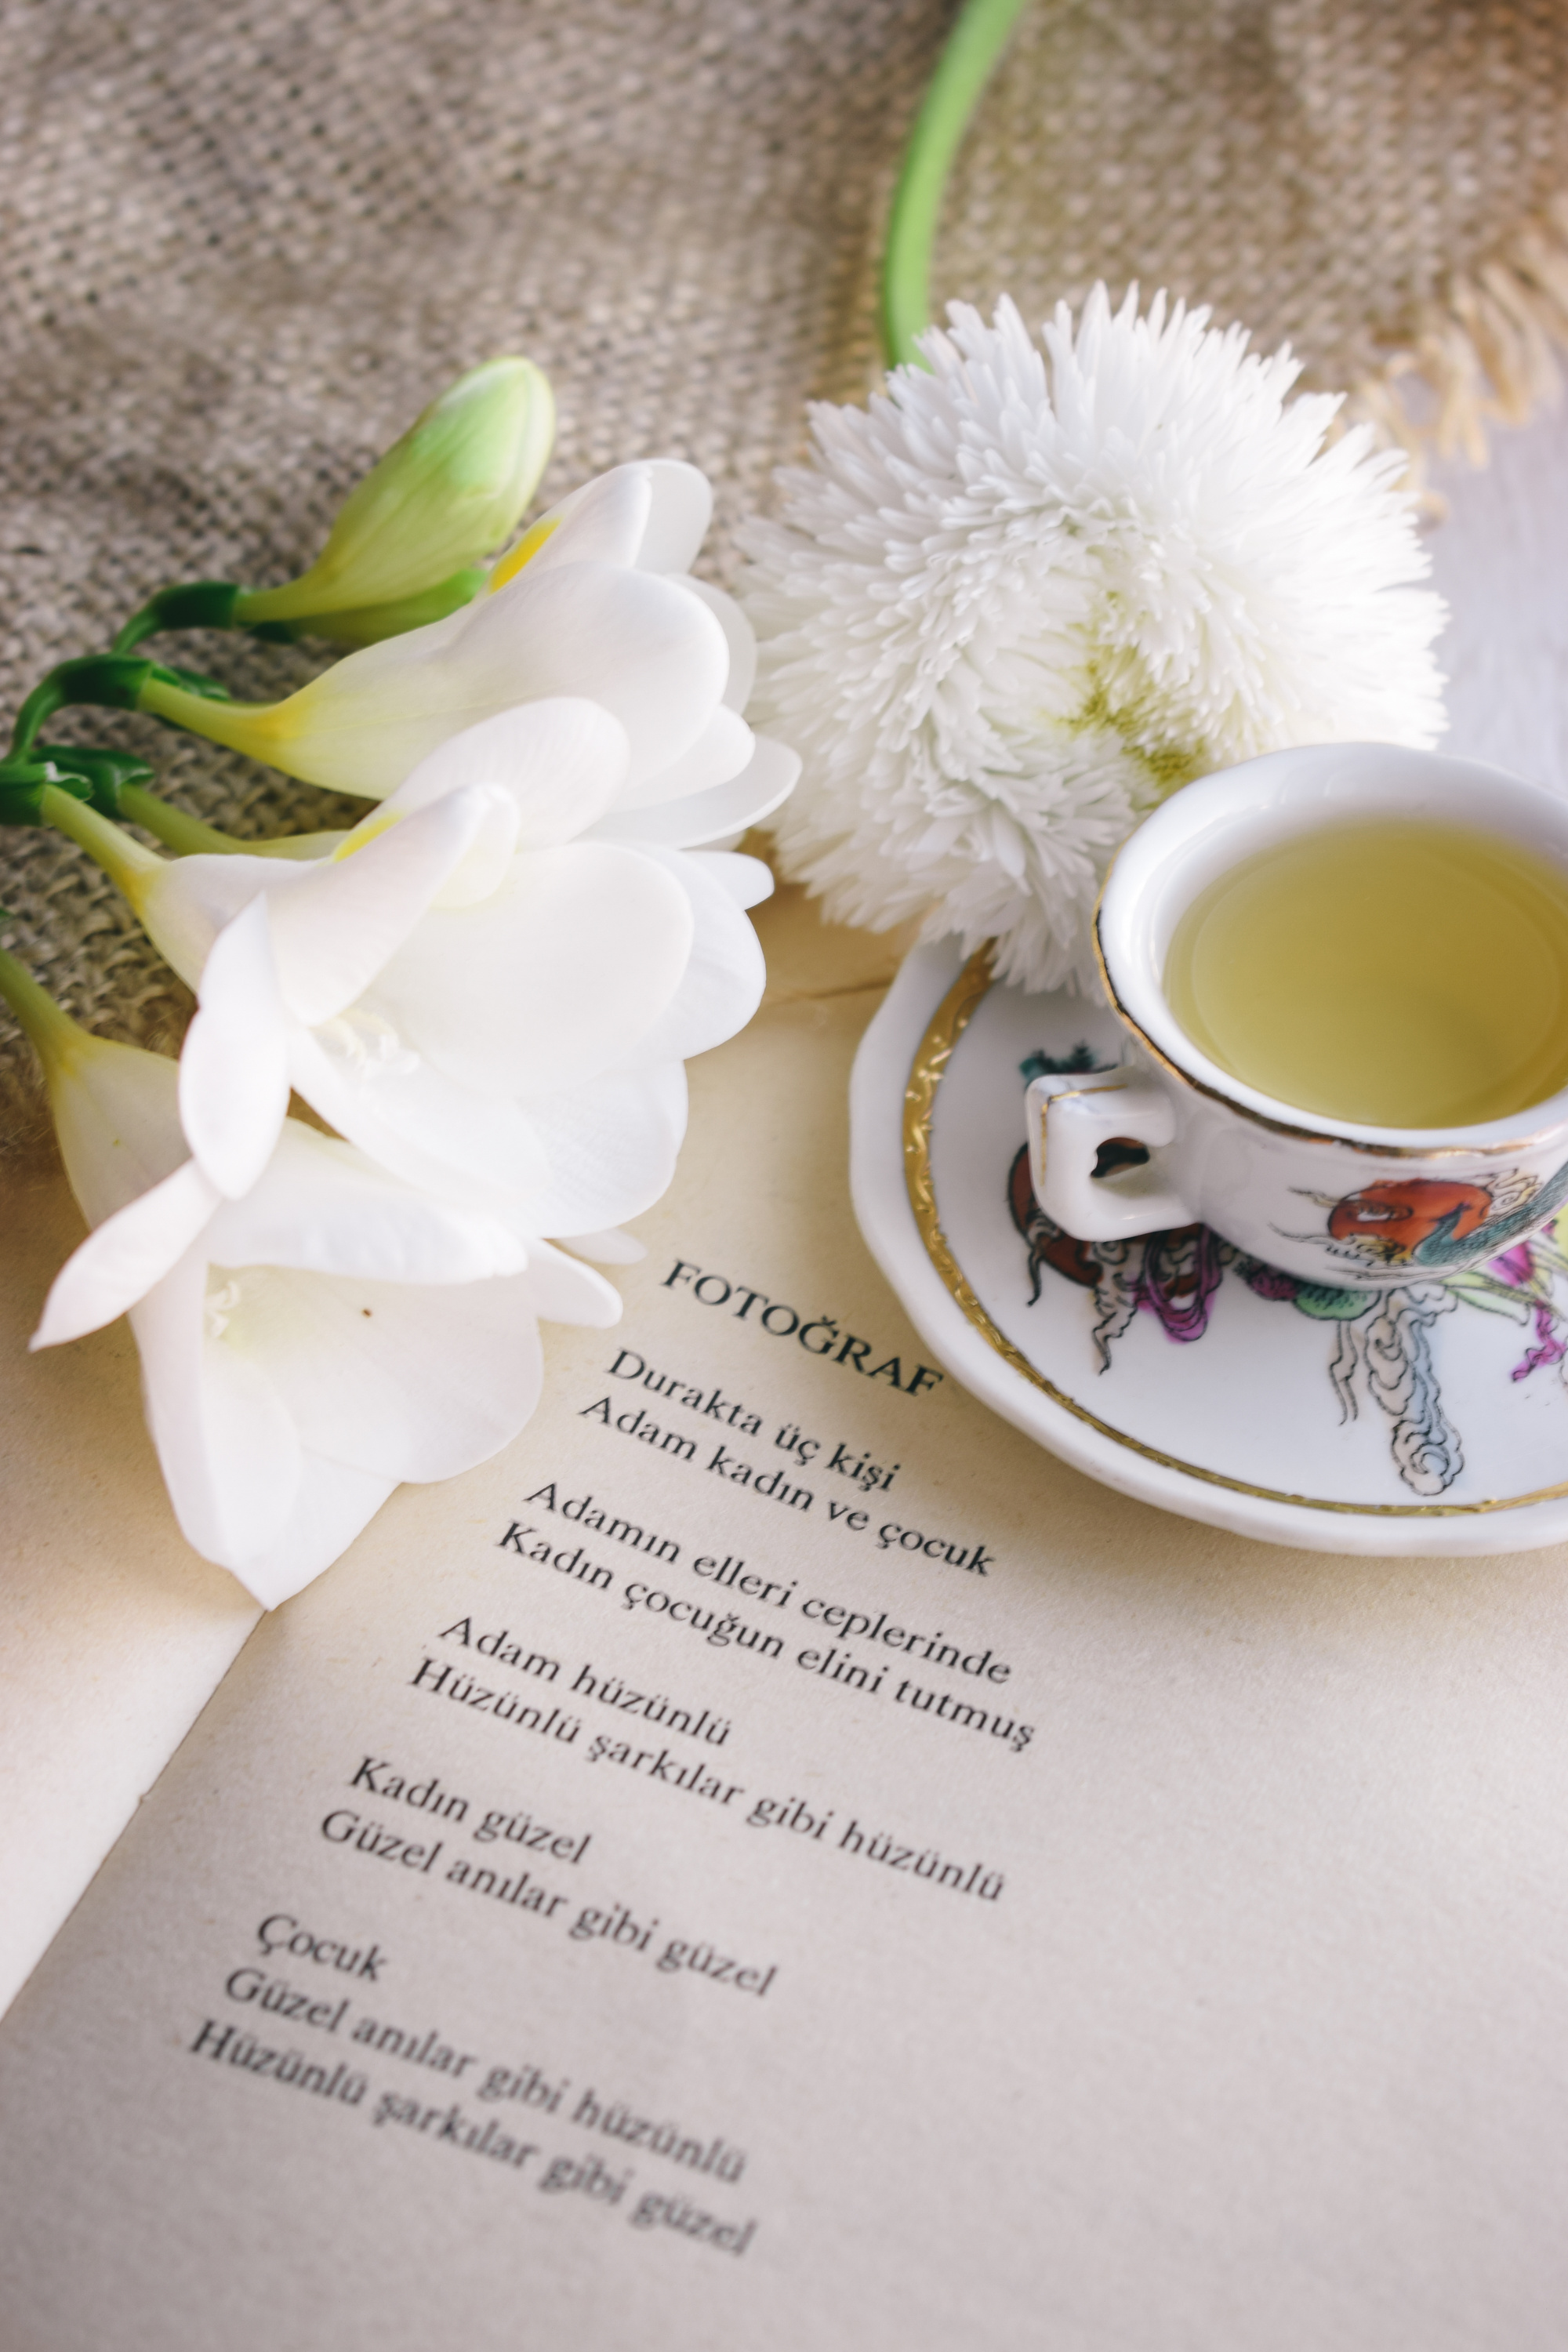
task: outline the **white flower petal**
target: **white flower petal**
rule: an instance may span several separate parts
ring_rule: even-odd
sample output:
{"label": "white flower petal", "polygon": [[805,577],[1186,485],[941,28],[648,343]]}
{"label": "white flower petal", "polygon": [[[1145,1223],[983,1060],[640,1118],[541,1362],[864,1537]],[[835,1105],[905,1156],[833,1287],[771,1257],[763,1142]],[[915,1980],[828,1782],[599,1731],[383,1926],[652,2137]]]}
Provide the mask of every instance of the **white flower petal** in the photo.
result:
{"label": "white flower petal", "polygon": [[393,1050],[384,1063],[376,1057],[376,1045],[388,1042],[371,1030],[368,1047],[362,1045],[363,1026],[344,1021],[314,1033],[296,1030],[291,1040],[291,1073],[295,1088],[318,1113],[372,1160],[417,1187],[481,1206],[529,1198],[549,1179],[549,1163],[531,1113],[504,1096],[467,1087],[391,1040]]}
{"label": "white flower petal", "polygon": [[713,496],[708,478],[698,467],[679,459],[647,460],[646,469],[650,480],[651,497],[647,524],[634,561],[639,569],[660,574],[683,574],[689,571],[712,520]]}
{"label": "white flower petal", "polygon": [[748,909],[772,897],[775,883],[771,868],[763,860],[747,855],[725,851],[696,852],[696,863],[728,892],[737,906]]}
{"label": "white flower petal", "polygon": [[617,1229],[611,1228],[596,1233],[573,1234],[569,1247],[573,1254],[599,1263],[626,1265],[642,1262],[647,1255],[647,1245]]}
{"label": "white flower petal", "polygon": [[96,1226],[173,1173],[190,1156],[178,1115],[178,1067],[173,1060],[134,1047],[83,1035],[69,1058],[51,1073],[50,1096],[62,1157],[71,1188],[90,1226]]}
{"label": "white flower petal", "polygon": [[481,905],[451,915],[434,909],[389,963],[363,1002],[446,1074],[473,1087],[526,1096],[552,1092],[621,1061],[673,996],[691,950],[692,918],[668,874],[645,853],[604,844],[578,844],[519,856],[504,887]]}
{"label": "white flower petal", "polygon": [[681,1061],[708,1050],[736,1034],[751,1018],[760,1003],[766,977],[762,950],[752,925],[711,866],[719,862],[676,851],[649,849],[643,854],[658,859],[686,893],[692,908],[694,929],[691,953],[676,994],[653,1026],[638,1040],[637,1054],[653,1061]]}
{"label": "white flower petal", "polygon": [[351,1145],[289,1120],[266,1172],[247,1199],[221,1206],[207,1233],[208,1255],[226,1265],[262,1265],[409,1283],[456,1285],[521,1271],[530,1262],[530,1249],[506,1220],[414,1190],[370,1161]]}
{"label": "white flower petal", "polygon": [[714,707],[701,735],[677,758],[657,773],[627,783],[617,797],[616,812],[632,812],[673,801],[684,800],[739,777],[753,758],[754,738],[747,724],[721,703]]}
{"label": "white flower petal", "polygon": [[193,1250],[131,1313],[139,1349],[148,1423],[176,1516],[188,1541],[205,1557],[244,1576],[246,1563],[271,1549],[293,1508],[302,1473],[302,1450],[294,1423],[261,1369],[205,1329],[207,1266],[204,1251]]}
{"label": "white flower petal", "polygon": [[189,986],[196,988],[215,940],[258,896],[268,892],[279,904],[286,893],[303,885],[321,860],[276,859],[242,853],[201,853],[169,860],[143,882],[136,910],[158,950]]}
{"label": "white flower petal", "polygon": [[[491,788],[470,786],[452,793],[406,818],[394,822],[358,846],[353,835],[342,854],[300,872],[300,884],[278,894],[272,911],[273,947],[284,1000],[296,1017],[313,1027],[352,1004],[416,925],[442,885],[487,833],[494,878],[505,872],[515,818],[510,801]],[[496,818],[502,819],[500,837],[491,830]]]}
{"label": "white flower petal", "polygon": [[350,1276],[311,1276],[270,1268],[247,1270],[237,1282],[241,1296],[224,1341],[264,1370],[268,1383],[315,1454],[384,1478],[426,1481],[452,1476],[492,1454],[517,1433],[537,1404],[543,1369],[537,1326],[524,1276],[459,1286],[374,1282]]}
{"label": "white flower petal", "polygon": [[588,561],[626,567],[636,564],[647,530],[654,502],[653,469],[645,462],[635,461],[608,470],[572,493],[540,520],[556,525],[524,568],[537,575],[564,564]]}
{"label": "white flower petal", "polygon": [[30,1346],[36,1349],[66,1343],[108,1324],[137,1304],[192,1249],[223,1197],[193,1160],[189,1160],[100,1225],[79,1247],[56,1276]]}
{"label": "white flower petal", "polygon": [[531,563],[502,589],[466,610],[468,627],[450,658],[470,679],[468,716],[443,728],[443,735],[488,714],[471,704],[486,694],[490,709],[548,697],[581,697],[599,702],[625,725],[631,746],[629,784],[667,768],[700,738],[723,693],[730,658],[723,631],[711,614],[680,584],[648,573],[584,562],[538,575]]}
{"label": "white flower petal", "polygon": [[492,894],[505,877],[517,845],[520,821],[516,805],[509,794],[498,787],[482,787],[486,798],[483,816],[467,850],[440,884],[430,902],[433,907],[450,908],[477,904]]}
{"label": "white flower petal", "polygon": [[529,1197],[528,1212],[544,1234],[570,1242],[576,1234],[600,1231],[638,1215],[661,1196],[671,1180],[687,1121],[687,1088],[683,1066],[674,1063],[609,1074],[565,1094],[531,1104],[531,1122],[548,1155],[551,1177]]}
{"label": "white flower petal", "polygon": [[610,1328],[620,1320],[624,1307],[620,1295],[606,1279],[572,1255],[536,1238],[531,1242],[526,1290],[534,1313],[543,1319],[600,1328]]}
{"label": "white flower petal", "polygon": [[678,459],[637,460],[611,469],[571,494],[541,520],[555,522],[555,528],[527,567],[542,572],[552,566],[582,561],[608,562],[661,574],[685,574],[700,550],[712,516],[712,492],[706,477],[696,467]]}
{"label": "white flower petal", "polygon": [[554,845],[584,833],[613,802],[624,782],[631,752],[624,726],[599,704],[579,698],[549,698],[515,706],[455,735],[422,762],[383,806],[386,811],[406,815],[469,783],[504,789],[517,807],[519,821],[517,845],[522,849]]}
{"label": "white flower petal", "polygon": [[337,829],[274,837],[256,845],[256,854],[289,861],[311,861],[331,856],[348,837],[348,829]]}
{"label": "white flower petal", "polygon": [[187,1030],[179,1063],[179,1107],[184,1133],[201,1170],[220,1192],[235,1199],[249,1190],[266,1167],[286,1115],[289,1091],[287,1033],[269,936],[267,899],[258,895],[218,934],[203,968],[199,1007]]}
{"label": "white flower petal", "polygon": [[300,1473],[289,1512],[268,1550],[234,1565],[233,1570],[264,1608],[274,1609],[299,1592],[342,1555],[391,1495],[398,1481],[322,1458],[307,1450],[302,1456]]}
{"label": "white flower petal", "polygon": [[723,697],[725,706],[739,714],[743,714],[754,687],[758,658],[756,635],[742,607],[724,591],[701,579],[685,578],[681,583],[713,613],[724,630],[730,652],[730,668]]}
{"label": "white flower petal", "polygon": [[751,761],[738,777],[686,798],[628,810],[614,807],[594,825],[590,838],[649,843],[670,848],[687,848],[730,839],[770,817],[788,799],[798,779],[802,763],[797,754],[784,745],[764,737],[755,737]]}
{"label": "white flower petal", "polygon": [[[242,747],[293,776],[334,790],[374,800],[387,796],[447,738],[518,700],[495,662],[464,660],[464,639],[471,608],[466,608],[442,621],[354,651],[289,698],[287,727],[280,723],[266,733],[253,729]],[[499,604],[508,591],[485,602]]]}

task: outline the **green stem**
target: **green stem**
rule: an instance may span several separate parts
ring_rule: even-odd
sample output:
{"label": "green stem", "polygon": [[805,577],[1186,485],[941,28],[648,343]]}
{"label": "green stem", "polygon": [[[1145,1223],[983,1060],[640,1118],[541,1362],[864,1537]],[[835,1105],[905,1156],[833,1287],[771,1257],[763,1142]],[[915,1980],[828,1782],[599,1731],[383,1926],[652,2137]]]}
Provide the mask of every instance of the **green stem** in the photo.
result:
{"label": "green stem", "polygon": [[[16,717],[10,747],[10,758],[26,761],[32,752],[41,727],[61,709],[81,704],[129,710],[152,709],[163,712],[163,706],[153,698],[154,688],[172,698],[177,724],[184,710],[202,706],[213,710],[230,700],[226,688],[188,670],[169,669],[140,656],[110,654],[71,658],[58,664],[29,694]],[[276,706],[253,706],[264,711]]]}
{"label": "green stem", "polygon": [[165,862],[87,804],[55,785],[45,786],[40,800],[40,817],[86,850],[135,906],[139,884],[149,875],[162,870]]}
{"label": "green stem", "polygon": [[157,795],[132,783],[120,788],[119,804],[121,816],[140,825],[181,855],[243,852],[255,846],[212,827],[176,809]]}
{"label": "green stem", "polygon": [[30,752],[42,725],[62,709],[78,703],[135,710],[142,687],[155,668],[151,662],[109,655],[70,658],[58,665],[26,698],[16,718],[10,748],[11,757],[24,760]]}
{"label": "green stem", "polygon": [[222,582],[183,583],[160,591],[132,616],[115,638],[111,650],[115,656],[126,656],[146,638],[166,629],[206,628],[226,629],[234,625],[235,605],[242,592],[237,583]]}
{"label": "green stem", "polygon": [[915,340],[929,324],[929,269],[942,199],[951,164],[976,105],[1023,5],[1025,0],[965,0],[918,114],[906,152],[889,216],[882,276],[880,322],[884,352],[888,365],[921,364]]}
{"label": "green stem", "polygon": [[208,854],[238,855],[306,860],[324,857],[342,837],[342,830],[263,838],[242,838],[216,828],[172,806],[169,803],[132,782],[119,787],[117,811],[125,819],[139,824],[180,856]]}
{"label": "green stem", "polygon": [[150,673],[142,689],[137,708],[186,730],[266,761],[270,756],[277,713],[284,705],[241,703],[208,698],[170,673],[147,665]]}
{"label": "green stem", "polygon": [[348,608],[301,606],[299,582],[274,591],[239,591],[233,606],[233,625],[289,643],[304,635],[357,647],[427,625],[471,603],[488,584],[489,574],[482,566],[468,566],[441,582],[382,604]]}
{"label": "green stem", "polygon": [[82,1034],[78,1025],[11,954],[0,950],[0,998],[8,1005],[48,1068],[65,1056]]}

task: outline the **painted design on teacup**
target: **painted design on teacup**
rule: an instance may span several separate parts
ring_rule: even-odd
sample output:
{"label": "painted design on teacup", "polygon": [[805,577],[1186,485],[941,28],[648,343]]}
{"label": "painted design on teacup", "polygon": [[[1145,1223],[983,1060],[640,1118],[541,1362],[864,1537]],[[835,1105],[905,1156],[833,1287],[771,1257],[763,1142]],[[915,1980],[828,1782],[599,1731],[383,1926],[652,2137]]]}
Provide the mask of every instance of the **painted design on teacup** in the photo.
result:
{"label": "painted design on teacup", "polygon": [[[1085,1241],[1065,1233],[1040,1211],[1032,1189],[1026,1147],[1013,1160],[1006,1186],[1011,1217],[1026,1248],[1031,1305],[1040,1297],[1046,1273],[1056,1274],[1087,1295],[1101,1376],[1112,1371],[1114,1347],[1142,1312],[1151,1315],[1172,1343],[1190,1345],[1205,1336],[1217,1293],[1229,1274],[1263,1299],[1291,1305],[1307,1319],[1334,1327],[1326,1369],[1343,1423],[1359,1419],[1363,1404],[1380,1412],[1388,1426],[1392,1459],[1405,1486],[1427,1500],[1445,1493],[1465,1466],[1460,1436],[1445,1413],[1432,1344],[1433,1327],[1461,1306],[1510,1317],[1532,1335],[1511,1376],[1516,1382],[1553,1366],[1568,1384],[1568,1213],[1521,1241],[1519,1234],[1568,1195],[1568,1167],[1522,1195],[1519,1178],[1498,1180],[1493,1187],[1422,1179],[1369,1186],[1337,1202],[1326,1196],[1330,1230],[1346,1255],[1364,1247],[1363,1263],[1405,1264],[1427,1276],[1383,1292],[1311,1283],[1255,1258],[1199,1223],[1122,1241]],[[1485,1264],[1440,1274],[1426,1249],[1459,1248],[1490,1222],[1507,1243]],[[1026,1081],[1044,1073],[1109,1068],[1081,1045],[1063,1060],[1033,1054],[1021,1066]]]}
{"label": "painted design on teacup", "polygon": [[1502,1252],[1561,1206],[1568,1196],[1567,1162],[1545,1181],[1516,1174],[1489,1178],[1478,1182],[1421,1178],[1375,1182],[1346,1196],[1310,1195],[1329,1209],[1327,1225],[1336,1255],[1379,1266],[1395,1265],[1441,1271],[1473,1258],[1483,1244],[1488,1256]]}

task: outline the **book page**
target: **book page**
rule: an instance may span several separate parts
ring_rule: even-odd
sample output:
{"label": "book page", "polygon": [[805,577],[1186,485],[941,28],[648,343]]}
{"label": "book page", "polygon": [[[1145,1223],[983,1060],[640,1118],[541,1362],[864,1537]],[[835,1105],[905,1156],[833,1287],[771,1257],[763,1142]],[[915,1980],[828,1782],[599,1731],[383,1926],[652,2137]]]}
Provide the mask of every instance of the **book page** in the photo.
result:
{"label": "book page", "polygon": [[927,1359],[853,1229],[845,1181],[847,1075],[887,952],[827,933],[790,900],[762,912],[773,990],[748,1034],[695,1066],[690,1141],[614,1332],[550,1331],[546,1402],[514,1446],[459,1482],[401,1491],[338,1567],[258,1628],[0,2030],[1,2337],[9,2352],[312,2352],[324,2347],[1537,2347],[1561,2341],[1565,2173],[1568,1603],[1560,1553],[1455,1563],[1331,1559],[1252,1545],[1098,1489],[978,1407]]}

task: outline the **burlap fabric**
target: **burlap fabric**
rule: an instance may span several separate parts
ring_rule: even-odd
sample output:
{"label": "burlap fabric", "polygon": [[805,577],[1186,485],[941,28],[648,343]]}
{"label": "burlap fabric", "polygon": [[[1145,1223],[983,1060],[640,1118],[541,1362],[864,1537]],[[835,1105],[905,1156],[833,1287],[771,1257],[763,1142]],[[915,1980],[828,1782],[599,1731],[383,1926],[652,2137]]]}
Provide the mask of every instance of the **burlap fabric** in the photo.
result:
{"label": "burlap fabric", "polygon": [[[709,569],[732,577],[736,523],[767,499],[772,467],[800,452],[809,397],[857,398],[872,377],[876,247],[899,151],[952,13],[937,0],[274,0],[266,7],[15,0],[0,16],[0,102],[6,153],[0,547],[6,714],[52,660],[100,646],[152,587],[183,577],[279,581],[304,566],[348,485],[447,379],[492,351],[524,350],[553,377],[562,425],[545,497],[619,458],[670,451],[704,466],[720,492]],[[1456,429],[1540,389],[1568,284],[1552,206],[1568,182],[1568,12],[1549,0],[1034,0],[959,163],[936,267],[938,296],[1013,290],[1035,314],[1092,281],[1166,283],[1304,351],[1315,378],[1386,403],[1386,366],[1421,359]],[[0,838],[2,938],[93,1029],[172,1045],[189,1008],[107,883],[55,835],[16,830]],[[74,713],[56,732],[135,743],[184,805],[241,834],[333,822],[326,797],[140,720]],[[206,639],[184,651],[246,695],[271,696],[309,675],[309,656]],[[14,1140],[40,1128],[31,1060],[7,1023],[0,1035],[0,1112]]]}
{"label": "burlap fabric", "polygon": [[1011,291],[1028,315],[1083,295],[1096,278],[1167,288],[1248,326],[1263,349],[1289,341],[1307,362],[1309,383],[1352,394],[1352,407],[1402,440],[1482,456],[1489,421],[1521,421],[1557,383],[1554,347],[1568,331],[1568,6],[1561,0],[1041,0],[1026,10],[957,163],[937,272],[942,290]]}

